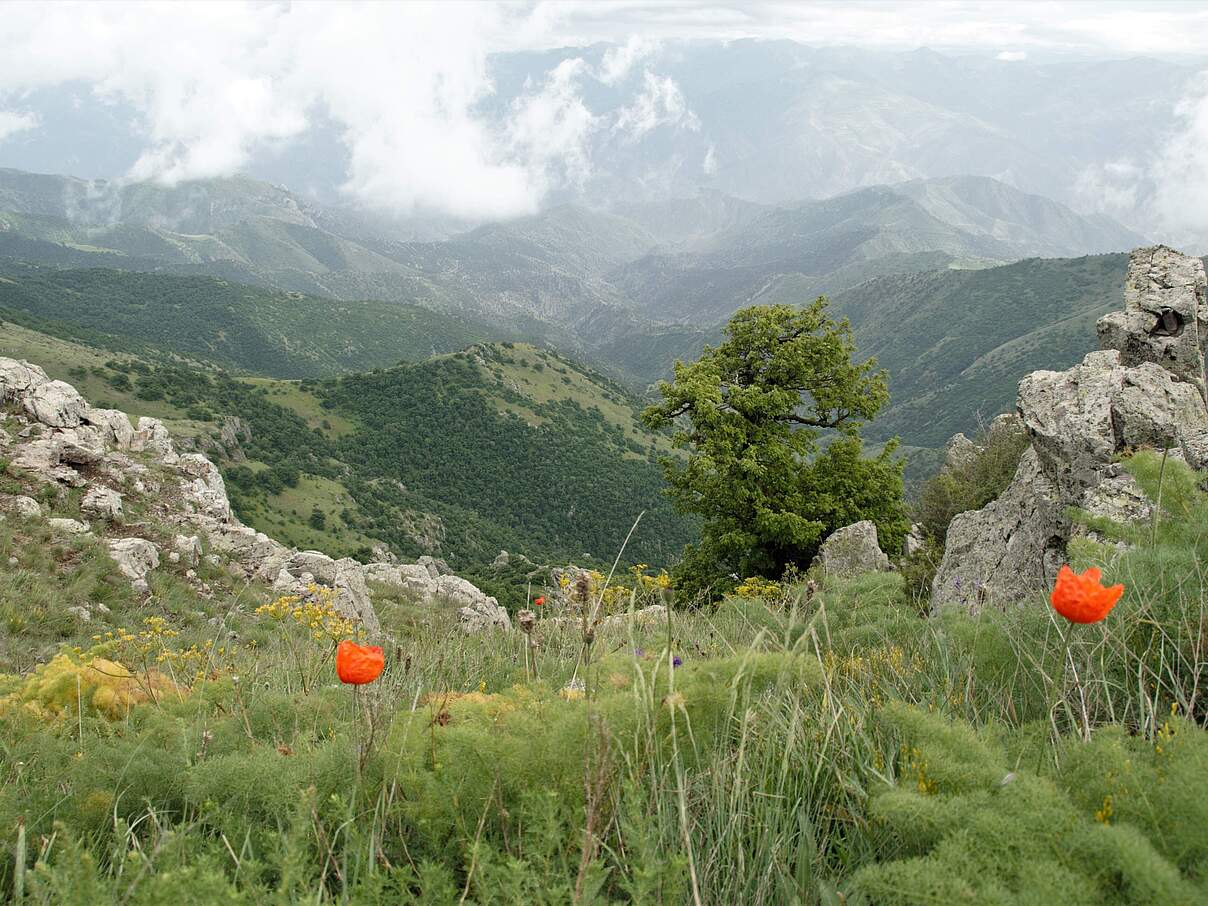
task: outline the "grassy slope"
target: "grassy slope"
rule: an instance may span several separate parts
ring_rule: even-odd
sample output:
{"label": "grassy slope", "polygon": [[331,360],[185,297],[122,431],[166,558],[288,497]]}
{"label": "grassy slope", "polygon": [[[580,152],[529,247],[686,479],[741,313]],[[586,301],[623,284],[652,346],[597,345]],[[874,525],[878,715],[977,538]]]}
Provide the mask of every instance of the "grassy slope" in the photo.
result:
{"label": "grassy slope", "polygon": [[[153,572],[154,597],[139,601],[91,540],[54,538],[36,519],[0,521],[0,613],[7,630],[0,681],[0,833],[10,854],[24,826],[26,900],[63,906],[173,903],[567,903],[581,887],[595,904],[660,903],[1048,903],[1056,890],[1069,906],[1203,903],[1208,891],[1208,741],[1200,692],[1205,500],[1182,472],[1163,497],[1168,514],[1126,551],[1084,542],[1076,559],[1129,586],[1107,622],[1093,627],[1056,626],[1040,598],[1001,611],[922,618],[896,575],[882,574],[725,602],[715,610],[678,610],[673,618],[602,626],[585,667],[577,621],[547,607],[538,620],[539,647],[531,655],[519,634],[462,636],[446,612],[374,590],[386,637],[386,672],[354,698],[334,681],[329,635],[254,612],[269,595],[204,566],[212,598],[193,596],[178,567]],[[115,676],[63,662],[33,673],[59,645],[134,666],[153,662],[182,682],[149,702],[135,679],[125,683],[134,703],[115,709],[98,694]],[[143,632],[150,616],[178,634],[109,641],[106,632]],[[109,606],[84,625],[67,610],[81,596]],[[19,876],[10,857],[0,860],[0,896],[10,896]],[[1140,477],[1152,497],[1162,462],[1151,454]]]}
{"label": "grassy slope", "polygon": [[662,479],[651,455],[669,450],[666,440],[645,430],[637,421],[638,405],[622,388],[548,351],[523,344],[496,344],[418,364],[343,379],[318,391],[335,411],[355,416],[360,427],[337,444],[338,455],[351,465],[359,483],[351,488],[358,499],[373,499],[378,510],[372,532],[408,550],[407,532],[400,530],[396,511],[424,510],[441,514],[448,534],[444,551],[455,563],[489,562],[501,547],[535,556],[611,561],[640,511],[648,511],[626,554],[626,559],[665,564],[691,536],[690,524],[673,514],[661,494]]}

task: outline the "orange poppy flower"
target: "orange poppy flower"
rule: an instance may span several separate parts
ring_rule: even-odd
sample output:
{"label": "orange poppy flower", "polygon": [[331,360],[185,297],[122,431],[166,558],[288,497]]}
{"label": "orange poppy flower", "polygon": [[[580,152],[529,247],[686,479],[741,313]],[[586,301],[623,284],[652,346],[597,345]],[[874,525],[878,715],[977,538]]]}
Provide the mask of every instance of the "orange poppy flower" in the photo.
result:
{"label": "orange poppy flower", "polygon": [[1084,624],[1098,622],[1104,619],[1122,596],[1124,589],[1122,583],[1105,588],[1101,583],[1101,571],[1096,567],[1089,568],[1079,576],[1067,565],[1063,565],[1059,571],[1051,597],[1051,603],[1057,612],[1071,622]]}
{"label": "orange poppy flower", "polygon": [[378,646],[363,646],[345,639],[338,644],[336,655],[336,668],[338,677],[342,683],[356,685],[371,683],[379,677],[384,668],[384,650]]}
{"label": "orange poppy flower", "polygon": [[538,596],[533,602],[533,606],[542,606],[545,602],[545,596]]}

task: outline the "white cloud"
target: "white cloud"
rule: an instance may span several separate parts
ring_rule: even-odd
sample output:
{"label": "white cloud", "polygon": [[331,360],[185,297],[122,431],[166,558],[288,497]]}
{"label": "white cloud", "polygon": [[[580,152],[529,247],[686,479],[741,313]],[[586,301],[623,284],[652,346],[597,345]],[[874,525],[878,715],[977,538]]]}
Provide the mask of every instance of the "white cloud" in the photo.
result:
{"label": "white cloud", "polygon": [[707,176],[715,176],[718,170],[718,162],[714,145],[710,144],[706,152],[702,165],[703,173]]}
{"label": "white cloud", "polygon": [[1025,51],[1013,50],[1011,51],[1003,51],[996,55],[995,59],[1006,62],[1018,62],[1025,61],[1029,54]]}
{"label": "white cloud", "polygon": [[1163,223],[1173,231],[1192,231],[1201,235],[1208,234],[1208,70],[1200,75],[1192,89],[1175,108],[1177,129],[1162,146],[1152,169],[1152,178],[1157,187],[1154,198],[1154,205]]}
{"label": "white cloud", "polygon": [[[428,209],[466,218],[504,217],[533,211],[553,187],[590,178],[592,139],[606,130],[632,142],[664,125],[696,130],[701,126],[676,82],[652,65],[666,41],[687,39],[792,38],[811,43],[905,48],[919,46],[979,48],[1006,59],[1039,48],[1101,53],[1208,53],[1208,8],[1166,2],[1143,6],[972,2],[729,2],[628,0],[622,3],[182,3],[6,3],[0,21],[0,98],[76,81],[89,84],[97,98],[128,101],[139,113],[146,146],[128,176],[174,182],[236,172],[262,150],[293,140],[311,127],[318,112],[341,129],[350,162],[345,189],[358,201],[399,211]],[[605,39],[615,42],[592,73],[574,56],[530,84],[520,97],[483,112],[494,91],[487,61],[497,51],[589,45]],[[604,119],[583,100],[588,77],[615,88],[637,84],[618,110]],[[1162,172],[1195,179],[1185,160],[1199,160],[1198,145],[1173,143]],[[0,112],[0,138],[38,125],[27,113]],[[1191,130],[1199,129],[1200,115],[1189,108],[1182,114]]]}
{"label": "white cloud", "polygon": [[699,120],[691,110],[680,88],[670,76],[658,76],[648,68],[643,74],[643,90],[632,104],[618,111],[614,128],[629,139],[635,141],[660,125],[668,125],[694,130],[699,129]]}
{"label": "white cloud", "polygon": [[578,71],[562,66],[514,105],[512,123],[488,122],[477,106],[494,91],[487,70],[488,55],[499,46],[518,12],[502,4],[150,4],[134,10],[119,4],[9,4],[0,20],[0,92],[17,92],[79,80],[91,84],[96,97],[126,100],[139,111],[148,144],[127,177],[171,183],[232,173],[246,166],[258,149],[292,139],[306,130],[318,109],[342,129],[350,160],[346,190],[359,201],[400,211],[428,209],[468,218],[505,217],[532,211],[557,178],[581,179],[590,167],[582,140],[592,125],[591,114],[576,97]]}
{"label": "white cloud", "polygon": [[622,45],[609,48],[603,56],[598,74],[599,80],[607,85],[615,85],[625,80],[635,65],[647,59],[657,52],[661,42],[642,35],[633,35]]}
{"label": "white cloud", "polygon": [[561,182],[579,186],[590,176],[591,164],[588,143],[590,136],[599,126],[599,119],[586,106],[580,95],[580,79],[587,73],[587,65],[580,57],[563,61],[548,74],[545,82],[537,92],[531,90],[512,102],[508,126],[511,147],[519,158],[529,161],[539,189],[543,191],[553,184]]}
{"label": "white cloud", "polygon": [[34,129],[38,124],[38,118],[35,114],[21,112],[0,110],[0,141],[4,141],[8,137],[23,131]]}

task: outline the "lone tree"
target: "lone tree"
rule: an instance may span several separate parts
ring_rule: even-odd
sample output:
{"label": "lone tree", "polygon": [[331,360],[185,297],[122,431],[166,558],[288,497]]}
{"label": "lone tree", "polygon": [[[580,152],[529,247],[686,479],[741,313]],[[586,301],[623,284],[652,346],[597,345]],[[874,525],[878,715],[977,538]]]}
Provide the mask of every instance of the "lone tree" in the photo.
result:
{"label": "lone tree", "polygon": [[791,563],[806,567],[823,539],[835,529],[866,518],[876,522],[881,543],[890,550],[899,546],[909,528],[902,496],[902,466],[891,459],[897,443],[892,441],[876,458],[863,457],[859,426],[873,417],[888,399],[886,380],[873,361],[852,362],[854,347],[848,322],[830,319],[824,296],[807,306],[754,306],[737,311],[726,327],[724,343],[706,349],[695,364],[676,363],[673,381],[659,384],[663,401],[646,409],[642,418],[651,428],[674,426],[673,444],[688,451],[688,457],[665,457],[662,462],[676,506],[703,518],[701,542],[687,548],[676,577],[685,589],[722,591],[732,586],[734,576],[781,576]]}

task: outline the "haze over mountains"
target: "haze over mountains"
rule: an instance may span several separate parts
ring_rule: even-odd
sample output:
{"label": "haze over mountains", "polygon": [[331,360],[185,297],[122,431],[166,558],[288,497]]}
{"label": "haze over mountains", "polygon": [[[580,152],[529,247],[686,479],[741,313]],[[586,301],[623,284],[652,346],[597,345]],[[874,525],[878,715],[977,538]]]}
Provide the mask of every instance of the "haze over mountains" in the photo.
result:
{"label": "haze over mountains", "polygon": [[[0,255],[54,265],[213,275],[252,284],[344,300],[372,299],[418,306],[463,319],[470,333],[545,340],[605,363],[637,386],[656,379],[740,306],[760,302],[797,301],[840,291],[875,276],[948,268],[984,267],[1032,256],[1054,257],[1125,250],[1144,239],[1103,215],[1079,216],[1064,206],[983,177],[953,177],[863,189],[830,199],[784,207],[758,205],[715,193],[601,210],[565,204],[531,217],[480,227],[438,242],[401,241],[373,231],[372,223],[333,217],[282,188],[242,178],[197,182],[166,188],[152,184],[108,185],[4,169],[0,174]],[[640,348],[653,336],[659,341],[644,353]]]}
{"label": "haze over mountains", "polygon": [[[456,176],[438,159],[425,159],[427,174],[406,168],[402,147],[398,167],[367,153],[365,128],[349,121],[336,98],[315,105],[304,134],[289,141],[258,141],[257,123],[234,122],[214,143],[237,142],[242,172],[296,189],[328,207],[354,205],[405,216],[401,234],[422,237],[456,228],[457,218],[482,221],[567,202],[599,206],[692,196],[703,189],[778,207],[830,197],[860,188],[966,174],[989,177],[1087,212],[1110,212],[1137,232],[1187,244],[1208,233],[1161,177],[1174,171],[1196,180],[1183,137],[1195,134],[1195,109],[1202,92],[1196,60],[1043,52],[995,53],[810,46],[789,40],[634,41],[492,54],[482,60],[482,93],[465,111],[484,136],[500,136],[500,150],[519,156],[530,172],[530,195],[504,198],[505,178],[482,181],[479,203],[461,197]],[[99,105],[84,83],[68,82],[27,91],[17,107],[38,124],[12,133],[0,147],[0,161],[17,168],[113,179],[125,176],[138,159],[171,172],[173,180],[211,174],[171,146],[164,160],[145,156],[148,117],[164,132],[205,129],[182,110],[174,121],[140,108],[142,95],[108,92]],[[429,187],[447,186],[461,213],[441,209],[442,196],[414,184],[427,180]],[[364,104],[385,102],[367,91]]]}

